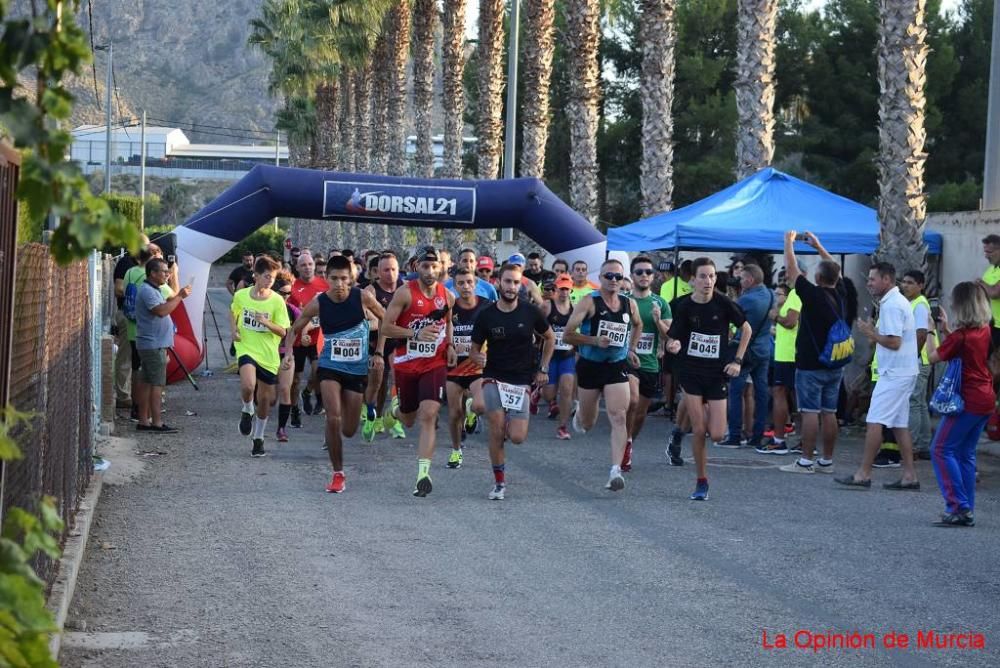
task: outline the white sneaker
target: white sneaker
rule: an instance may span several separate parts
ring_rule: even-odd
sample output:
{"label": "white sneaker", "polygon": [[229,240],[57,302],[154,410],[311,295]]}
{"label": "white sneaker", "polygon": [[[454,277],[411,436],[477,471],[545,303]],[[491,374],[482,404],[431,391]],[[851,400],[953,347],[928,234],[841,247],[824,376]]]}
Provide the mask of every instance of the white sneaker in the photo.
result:
{"label": "white sneaker", "polygon": [[806,474],[811,474],[815,473],[814,465],[804,465],[800,464],[800,460],[796,459],[796,461],[784,466],[779,467],[779,470],[784,472]]}
{"label": "white sneaker", "polygon": [[625,481],[622,475],[620,473],[610,477],[608,482],[605,487],[607,489],[613,491],[621,491],[625,486]]}
{"label": "white sneaker", "polygon": [[816,461],[815,464],[815,472],[823,474],[834,474],[834,466],[833,462],[826,464]]}
{"label": "white sneaker", "polygon": [[579,421],[579,411],[574,412],[572,420],[572,427],[574,431],[579,434],[586,434],[587,430],[583,428]]}
{"label": "white sneaker", "polygon": [[505,484],[496,484],[489,494],[488,497],[489,500],[504,500],[505,496]]}

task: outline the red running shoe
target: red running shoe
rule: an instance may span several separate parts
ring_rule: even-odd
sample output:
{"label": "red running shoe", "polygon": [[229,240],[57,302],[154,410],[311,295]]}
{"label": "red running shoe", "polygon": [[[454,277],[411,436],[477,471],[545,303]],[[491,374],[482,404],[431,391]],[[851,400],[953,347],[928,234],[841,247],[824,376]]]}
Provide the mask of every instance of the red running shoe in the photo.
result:
{"label": "red running shoe", "polygon": [[559,440],[570,440],[571,436],[569,432],[565,426],[561,426],[557,429],[556,438]]}
{"label": "red running shoe", "polygon": [[549,408],[548,419],[556,419],[559,415],[559,408],[557,402],[553,401],[549,403]]}
{"label": "red running shoe", "polygon": [[763,433],[763,437],[766,438],[773,438],[775,433],[773,428],[767,428]]}
{"label": "red running shoe", "polygon": [[283,428],[278,428],[276,435],[278,442],[288,442],[288,436],[286,430]]}
{"label": "red running shoe", "polygon": [[326,491],[330,493],[336,493],[338,494],[344,492],[346,487],[346,480],[343,472],[335,472],[331,481],[326,487]]}
{"label": "red running shoe", "polygon": [[529,410],[531,415],[536,415],[538,412],[538,405],[540,398],[540,392],[537,388],[531,392],[530,399]]}
{"label": "red running shoe", "polygon": [[628,439],[626,443],[623,459],[621,465],[621,470],[624,472],[630,472],[632,465],[632,439]]}

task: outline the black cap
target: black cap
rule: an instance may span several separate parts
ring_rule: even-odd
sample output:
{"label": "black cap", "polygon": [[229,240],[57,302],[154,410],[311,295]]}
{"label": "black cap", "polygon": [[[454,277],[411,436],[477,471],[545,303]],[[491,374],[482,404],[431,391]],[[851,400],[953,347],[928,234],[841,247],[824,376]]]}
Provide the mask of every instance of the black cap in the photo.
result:
{"label": "black cap", "polygon": [[431,245],[420,247],[415,255],[418,262],[431,261],[435,262],[439,260],[438,252],[435,247]]}

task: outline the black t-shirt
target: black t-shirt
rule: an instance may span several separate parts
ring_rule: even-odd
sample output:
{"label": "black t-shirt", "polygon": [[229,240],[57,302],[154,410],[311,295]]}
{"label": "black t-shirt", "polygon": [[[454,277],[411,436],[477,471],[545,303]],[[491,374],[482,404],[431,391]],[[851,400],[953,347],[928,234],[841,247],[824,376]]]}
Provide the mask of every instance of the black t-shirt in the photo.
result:
{"label": "black t-shirt", "polygon": [[[120,280],[124,280],[127,271],[138,264],[136,260],[129,254],[125,254],[116,262],[113,273],[113,278],[115,281]],[[116,303],[119,309],[121,309],[123,305],[123,297],[118,297],[116,294]]]}
{"label": "black t-shirt", "polygon": [[500,311],[496,303],[492,303],[478,314],[471,335],[472,342],[481,345],[487,343],[487,363],[483,373],[484,377],[519,385],[527,385],[531,383],[537,369],[533,345],[534,333],[543,334],[549,330],[549,325],[541,311],[532,304],[519,299],[516,308],[510,312]]}
{"label": "black t-shirt", "polygon": [[796,340],[796,367],[805,370],[822,370],[827,368],[818,361],[819,353],[825,347],[827,334],[838,318],[844,317],[846,291],[843,281],[839,279],[834,289],[817,286],[800,274],[795,281],[795,290],[802,303],[799,321],[799,328]]}
{"label": "black t-shirt", "polygon": [[253,270],[241,265],[232,271],[228,278],[233,283],[234,289],[240,289],[239,285],[241,281],[244,283],[243,287],[249,287],[253,282]]}
{"label": "black t-shirt", "polygon": [[729,361],[729,350],[730,326],[741,327],[746,319],[743,311],[731,298],[716,292],[709,301],[703,304],[694,301],[690,294],[675,300],[672,310],[672,323],[667,336],[681,341],[681,350],[678,354],[683,360],[680,370],[684,373],[714,377],[722,374],[725,366]]}
{"label": "black t-shirt", "polygon": [[544,270],[537,272],[532,272],[525,270],[522,275],[527,278],[528,278],[540,286],[545,272]]}

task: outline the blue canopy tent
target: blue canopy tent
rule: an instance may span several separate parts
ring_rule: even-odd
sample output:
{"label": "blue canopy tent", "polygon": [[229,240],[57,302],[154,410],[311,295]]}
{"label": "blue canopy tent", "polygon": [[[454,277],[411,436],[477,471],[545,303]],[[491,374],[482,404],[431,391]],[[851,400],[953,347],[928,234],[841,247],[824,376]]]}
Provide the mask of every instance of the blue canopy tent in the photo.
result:
{"label": "blue canopy tent", "polygon": [[[658,214],[631,224],[608,230],[606,247],[610,250],[640,251],[662,249],[717,251],[743,250],[783,252],[783,235],[786,230],[810,231],[818,236],[827,250],[834,254],[872,254],[878,249],[880,228],[875,210],[771,168],[767,168],[721,191],[683,208]],[[940,255],[942,246],[941,234],[927,231],[924,237],[930,253]],[[804,243],[797,243],[795,252],[815,252]]]}

